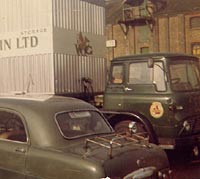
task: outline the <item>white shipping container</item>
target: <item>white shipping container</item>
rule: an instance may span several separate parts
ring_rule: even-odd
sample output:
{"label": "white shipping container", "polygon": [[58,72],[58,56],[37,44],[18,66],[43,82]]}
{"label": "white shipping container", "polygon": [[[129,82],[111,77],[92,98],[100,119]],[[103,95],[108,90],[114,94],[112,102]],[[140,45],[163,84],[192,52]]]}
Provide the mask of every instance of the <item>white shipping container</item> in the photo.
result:
{"label": "white shipping container", "polygon": [[81,80],[83,77],[92,78],[93,84],[94,92],[102,92],[104,89],[106,73],[105,46],[105,37],[104,33],[105,21],[105,9],[103,0],[26,0],[0,0],[0,83],[0,93],[20,92],[39,93],[64,94],[79,94],[83,92],[83,88]]}

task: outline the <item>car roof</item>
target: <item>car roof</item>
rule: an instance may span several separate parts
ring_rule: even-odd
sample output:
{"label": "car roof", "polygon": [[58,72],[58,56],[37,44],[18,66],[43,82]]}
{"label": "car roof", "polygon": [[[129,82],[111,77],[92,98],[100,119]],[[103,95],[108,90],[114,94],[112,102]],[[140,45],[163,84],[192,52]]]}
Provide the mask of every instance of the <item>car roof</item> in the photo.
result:
{"label": "car roof", "polygon": [[0,96],[0,108],[3,108],[7,110],[11,110],[15,112],[21,116],[26,124],[31,141],[31,145],[42,146],[48,146],[46,147],[55,146],[59,147],[66,144],[66,140],[61,136],[55,121],[55,117],[57,113],[69,111],[88,110],[97,110],[95,107],[81,100],[75,98],[58,96],[50,95],[41,95],[37,96],[27,95],[20,95],[18,96]]}
{"label": "car roof", "polygon": [[14,107],[20,109],[21,107],[25,108],[29,108],[32,107],[40,109],[40,106],[43,106],[43,108],[51,108],[51,107],[55,109],[57,106],[59,107],[63,105],[65,105],[65,109],[69,109],[69,110],[73,109],[80,108],[94,109],[95,108],[91,105],[83,101],[76,98],[59,96],[51,95],[13,95],[7,96],[4,95],[0,96],[0,106],[4,106],[11,107],[16,106]]}

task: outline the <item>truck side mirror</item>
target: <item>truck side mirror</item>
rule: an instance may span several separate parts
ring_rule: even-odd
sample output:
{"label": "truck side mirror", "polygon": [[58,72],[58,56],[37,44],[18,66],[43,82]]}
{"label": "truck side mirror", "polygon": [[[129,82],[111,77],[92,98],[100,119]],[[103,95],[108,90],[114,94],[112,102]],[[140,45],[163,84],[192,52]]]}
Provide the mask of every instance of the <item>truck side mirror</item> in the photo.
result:
{"label": "truck side mirror", "polygon": [[154,62],[152,58],[149,58],[148,61],[148,68],[153,68],[154,64]]}

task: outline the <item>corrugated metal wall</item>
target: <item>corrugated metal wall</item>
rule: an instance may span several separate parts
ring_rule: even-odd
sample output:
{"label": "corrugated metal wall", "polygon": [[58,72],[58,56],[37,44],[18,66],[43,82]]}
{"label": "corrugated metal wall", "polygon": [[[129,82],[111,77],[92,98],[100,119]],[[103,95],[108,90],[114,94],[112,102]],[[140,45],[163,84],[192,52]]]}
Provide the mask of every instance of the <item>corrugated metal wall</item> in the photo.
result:
{"label": "corrugated metal wall", "polygon": [[[91,3],[87,1],[77,0],[57,0],[53,2],[53,14],[54,48],[55,53],[54,57],[55,79],[55,92],[60,94],[67,93],[73,94],[74,93],[82,93],[83,91],[81,80],[82,77],[88,77],[93,80],[93,84],[94,92],[101,92],[105,90],[106,65],[105,54],[97,54],[101,49],[105,48],[104,40],[100,41],[98,40],[99,38],[104,39],[105,31],[105,8],[95,2]],[[85,56],[80,56],[76,54],[75,45],[77,42],[77,37],[80,32],[89,39],[90,39],[89,43],[93,46],[94,54]],[[62,41],[66,38],[65,42],[67,42],[68,46],[64,43],[60,42],[61,37],[58,36],[62,36]],[[63,46],[66,47],[64,52]]]}
{"label": "corrugated metal wall", "polygon": [[26,92],[35,93],[44,93],[53,94],[54,92],[53,70],[53,62],[52,58],[53,58],[51,54],[40,54],[42,55],[38,55],[13,57],[2,58],[0,61],[0,66],[3,67],[0,71],[0,83],[2,87],[0,89],[0,93]]}
{"label": "corrugated metal wall", "polygon": [[71,55],[59,54],[55,54],[54,57],[55,81],[55,85],[56,87],[55,92],[60,94],[67,93],[79,93],[83,92],[83,87],[81,82],[81,78],[83,77],[87,77],[91,78],[93,82],[92,85],[94,89],[95,92],[101,92],[104,90],[106,78],[106,60],[103,58],[98,58],[81,56]]}
{"label": "corrugated metal wall", "polygon": [[[52,41],[50,40],[52,35],[52,5],[51,0],[0,0],[0,40],[1,44],[0,55],[0,93],[24,92],[39,93],[54,93],[53,59],[53,55],[51,45]],[[34,38],[38,37],[38,46],[32,48],[30,39],[33,35]],[[5,43],[10,41],[9,48],[5,48]]]}
{"label": "corrugated metal wall", "polygon": [[84,32],[100,35],[104,35],[105,12],[106,11],[104,7],[89,3],[84,1],[76,0],[54,0],[53,3],[53,26],[55,27]]}
{"label": "corrugated metal wall", "polygon": [[[4,84],[0,88],[0,93],[7,93],[13,91],[28,91],[32,93],[79,93],[83,92],[80,79],[83,77],[88,77],[92,79],[95,92],[99,92],[104,90],[106,69],[106,60],[102,57],[105,55],[103,50],[104,42],[105,9],[101,0],[97,4],[96,0],[93,3],[92,0],[87,1],[81,0],[0,0],[0,84]],[[80,57],[76,52],[77,35],[81,32],[85,36],[90,39],[89,45],[93,46],[94,54]],[[69,42],[66,35],[74,34]],[[63,49],[63,43],[67,47]],[[30,41],[32,37],[34,41]],[[8,42],[11,44],[6,44]]]}
{"label": "corrugated metal wall", "polygon": [[51,10],[52,6],[50,0],[0,0],[0,33],[6,32],[6,33],[10,32],[14,32],[26,29],[30,29],[50,26],[52,23],[52,16]]}

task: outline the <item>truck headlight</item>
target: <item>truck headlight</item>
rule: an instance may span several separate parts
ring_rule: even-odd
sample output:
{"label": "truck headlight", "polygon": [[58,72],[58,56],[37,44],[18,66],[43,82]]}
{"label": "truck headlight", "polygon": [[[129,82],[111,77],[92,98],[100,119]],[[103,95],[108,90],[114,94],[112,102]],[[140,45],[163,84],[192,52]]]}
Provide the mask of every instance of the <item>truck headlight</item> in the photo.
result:
{"label": "truck headlight", "polygon": [[183,126],[186,131],[188,131],[192,128],[191,127],[188,121],[184,121]]}

